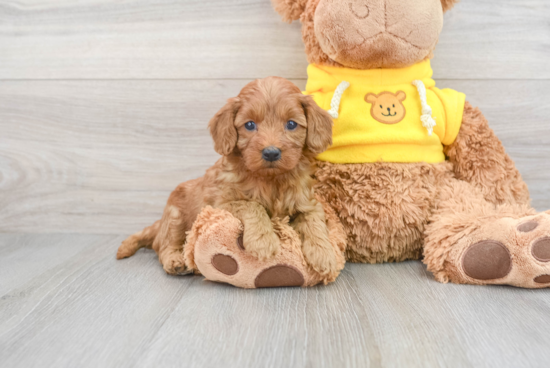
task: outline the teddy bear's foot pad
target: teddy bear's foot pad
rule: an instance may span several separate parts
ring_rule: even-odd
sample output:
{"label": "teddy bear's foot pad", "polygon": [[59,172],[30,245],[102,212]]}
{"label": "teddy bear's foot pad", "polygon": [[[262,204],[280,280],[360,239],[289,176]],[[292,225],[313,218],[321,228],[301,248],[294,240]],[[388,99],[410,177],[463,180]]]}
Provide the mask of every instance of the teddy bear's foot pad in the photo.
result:
{"label": "teddy bear's foot pad", "polygon": [[[197,273],[201,273],[208,280],[225,283],[244,288],[302,287],[331,282],[337,277],[339,272],[332,275],[320,275],[307,265],[301,249],[301,243],[298,236],[286,221],[278,220],[273,222],[275,232],[281,241],[281,249],[277,255],[269,259],[261,261],[256,258],[246,251],[243,242],[243,227],[240,221],[224,210],[207,207],[201,212],[188,236],[188,242],[185,247],[185,255],[186,265]],[[336,243],[334,246],[335,256],[340,261],[340,270],[344,264],[344,255]],[[329,232],[333,232],[335,228],[329,225]]]}
{"label": "teddy bear's foot pad", "polygon": [[480,280],[500,279],[508,275],[512,268],[512,261],[509,250],[500,242],[490,240],[486,240],[475,244],[468,248],[464,255],[462,263],[464,271],[469,277]]}
{"label": "teddy bear's foot pad", "polygon": [[533,246],[532,247],[532,253],[534,257],[538,260],[542,262],[549,262],[550,260],[550,237],[545,237],[534,242]]}
{"label": "teddy bear's foot pad", "polygon": [[[257,288],[284,287],[300,287],[304,285],[305,281],[303,274],[295,267],[282,264],[278,264],[267,268],[260,272],[255,279],[254,286]],[[228,276],[236,275],[239,271],[239,266],[237,261],[232,257],[228,255],[218,253],[212,257],[211,263],[212,267],[222,274]]]}
{"label": "teddy bear's foot pad", "polygon": [[466,247],[461,254],[457,253],[459,266],[455,275],[450,280],[461,283],[488,284],[505,284],[528,288],[541,288],[550,287],[550,214],[543,213],[533,216],[529,216],[521,219],[503,218],[483,227],[469,236],[461,245]]}
{"label": "teddy bear's foot pad", "polygon": [[255,288],[282,287],[303,286],[305,282],[303,274],[297,269],[291,266],[283,265],[275,265],[264,270],[255,278]]}
{"label": "teddy bear's foot pad", "polygon": [[234,275],[238,272],[239,268],[237,261],[232,257],[228,255],[221,254],[217,254],[212,257],[211,264],[215,269],[224,274],[229,276]]}

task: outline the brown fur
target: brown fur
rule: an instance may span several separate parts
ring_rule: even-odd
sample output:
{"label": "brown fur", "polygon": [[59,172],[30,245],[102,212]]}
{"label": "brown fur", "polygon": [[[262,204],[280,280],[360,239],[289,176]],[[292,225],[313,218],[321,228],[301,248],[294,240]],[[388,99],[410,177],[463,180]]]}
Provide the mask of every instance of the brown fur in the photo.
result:
{"label": "brown fur", "polygon": [[507,155],[501,142],[489,126],[487,121],[479,109],[472,107],[467,101],[460,132],[455,142],[445,148],[445,152],[453,166],[453,170],[457,178],[468,182],[480,189],[487,201],[496,204],[529,204],[530,200],[529,192],[527,187],[511,158]]}
{"label": "brown fur", "polygon": [[366,263],[395,262],[411,259],[419,259],[422,253],[424,230],[434,206],[439,187],[453,176],[451,164],[445,163],[436,165],[423,163],[410,164],[394,163],[359,164],[333,164],[319,161],[319,169],[314,173],[319,182],[315,188],[316,193],[335,210],[343,224],[348,236],[346,256],[349,261]]}
{"label": "brown fur", "polygon": [[287,22],[291,22],[299,19],[301,15],[304,11],[306,4],[308,0],[272,0],[273,7],[282,17],[283,21]]}
{"label": "brown fur", "polygon": [[[200,178],[180,184],[169,197],[162,219],[153,225],[125,240],[119,248],[117,258],[129,257],[142,247],[151,247],[159,254],[159,259],[168,274],[187,273],[182,252],[186,237],[201,209],[208,205],[227,210],[244,224],[244,245],[247,251],[259,259],[268,259],[280,251],[279,239],[273,230],[271,218],[297,217],[293,225],[302,238],[302,248],[308,264],[321,274],[334,273],[338,266],[330,243],[323,209],[314,196],[311,164],[314,156],[327,148],[331,143],[332,121],[328,113],[318,107],[309,96],[303,96],[295,85],[281,78],[271,77],[248,84],[236,98],[232,98],[210,121],[209,126],[216,151],[224,156]],[[273,163],[262,159],[262,150],[271,145],[281,150],[281,159]],[[258,129],[249,132],[244,124],[254,120]],[[290,119],[299,125],[294,131],[285,128]]]}
{"label": "brown fur", "polygon": [[460,1],[458,0],[441,0],[443,11],[446,12],[453,8],[455,4],[456,4]]}

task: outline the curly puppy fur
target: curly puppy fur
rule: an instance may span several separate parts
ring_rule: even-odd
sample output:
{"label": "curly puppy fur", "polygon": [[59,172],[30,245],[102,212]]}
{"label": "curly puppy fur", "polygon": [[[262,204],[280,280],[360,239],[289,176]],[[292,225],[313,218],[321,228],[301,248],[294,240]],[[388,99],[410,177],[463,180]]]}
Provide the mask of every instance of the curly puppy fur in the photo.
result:
{"label": "curly puppy fur", "polygon": [[[209,128],[214,141],[215,150],[223,156],[203,177],[180,184],[170,195],[161,220],[140,232],[131,236],[122,243],[117,254],[118,259],[132,256],[140,247],[151,247],[156,251],[165,271],[170,274],[182,274],[190,271],[186,269],[182,250],[186,237],[201,209],[208,205],[227,210],[244,224],[244,248],[260,260],[269,258],[280,252],[279,238],[275,235],[271,218],[293,217],[292,225],[301,237],[304,256],[310,266],[321,274],[331,274],[337,272],[338,265],[331,245],[324,212],[313,193],[312,162],[315,155],[323,151],[331,144],[332,130],[332,120],[328,113],[318,107],[309,96],[304,96],[296,86],[282,78],[272,77],[252,82],[246,86],[237,97],[231,99],[210,121]],[[266,149],[279,151],[277,159],[266,157]],[[288,125],[289,120],[298,124]]]}

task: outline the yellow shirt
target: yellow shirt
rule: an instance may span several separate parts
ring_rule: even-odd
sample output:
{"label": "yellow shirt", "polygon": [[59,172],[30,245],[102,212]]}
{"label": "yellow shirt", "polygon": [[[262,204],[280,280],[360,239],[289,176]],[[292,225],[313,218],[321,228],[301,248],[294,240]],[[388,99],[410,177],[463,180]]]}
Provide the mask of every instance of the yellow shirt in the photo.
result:
{"label": "yellow shirt", "polygon": [[[339,117],[334,119],[333,136],[333,145],[326,151],[318,156],[318,160],[336,163],[409,162],[422,162],[435,163],[444,161],[443,145],[448,145],[454,142],[461,126],[465,102],[465,95],[450,89],[441,90],[435,87],[435,82],[432,78],[433,72],[429,61],[424,61],[410,67],[399,69],[383,69],[361,70],[310,64],[308,68],[308,80],[305,93],[311,95],[319,106],[326,110],[330,110],[335,90],[344,80],[351,85],[343,92],[338,110]],[[419,91],[413,82],[417,80],[422,81],[426,88],[426,102],[432,110],[432,116],[436,123],[432,134],[422,125],[421,116],[423,112]]]}

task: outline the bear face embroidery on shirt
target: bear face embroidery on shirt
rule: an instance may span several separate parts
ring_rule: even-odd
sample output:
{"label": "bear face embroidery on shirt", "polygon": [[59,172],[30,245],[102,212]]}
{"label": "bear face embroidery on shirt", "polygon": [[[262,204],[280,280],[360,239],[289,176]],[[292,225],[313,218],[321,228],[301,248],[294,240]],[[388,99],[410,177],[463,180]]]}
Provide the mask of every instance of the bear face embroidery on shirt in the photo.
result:
{"label": "bear face embroidery on shirt", "polygon": [[402,91],[399,91],[395,94],[388,92],[383,92],[378,95],[370,93],[365,96],[365,102],[372,104],[371,113],[372,117],[379,122],[386,124],[396,124],[402,121],[406,115],[406,110],[402,103],[406,98],[406,93]]}

